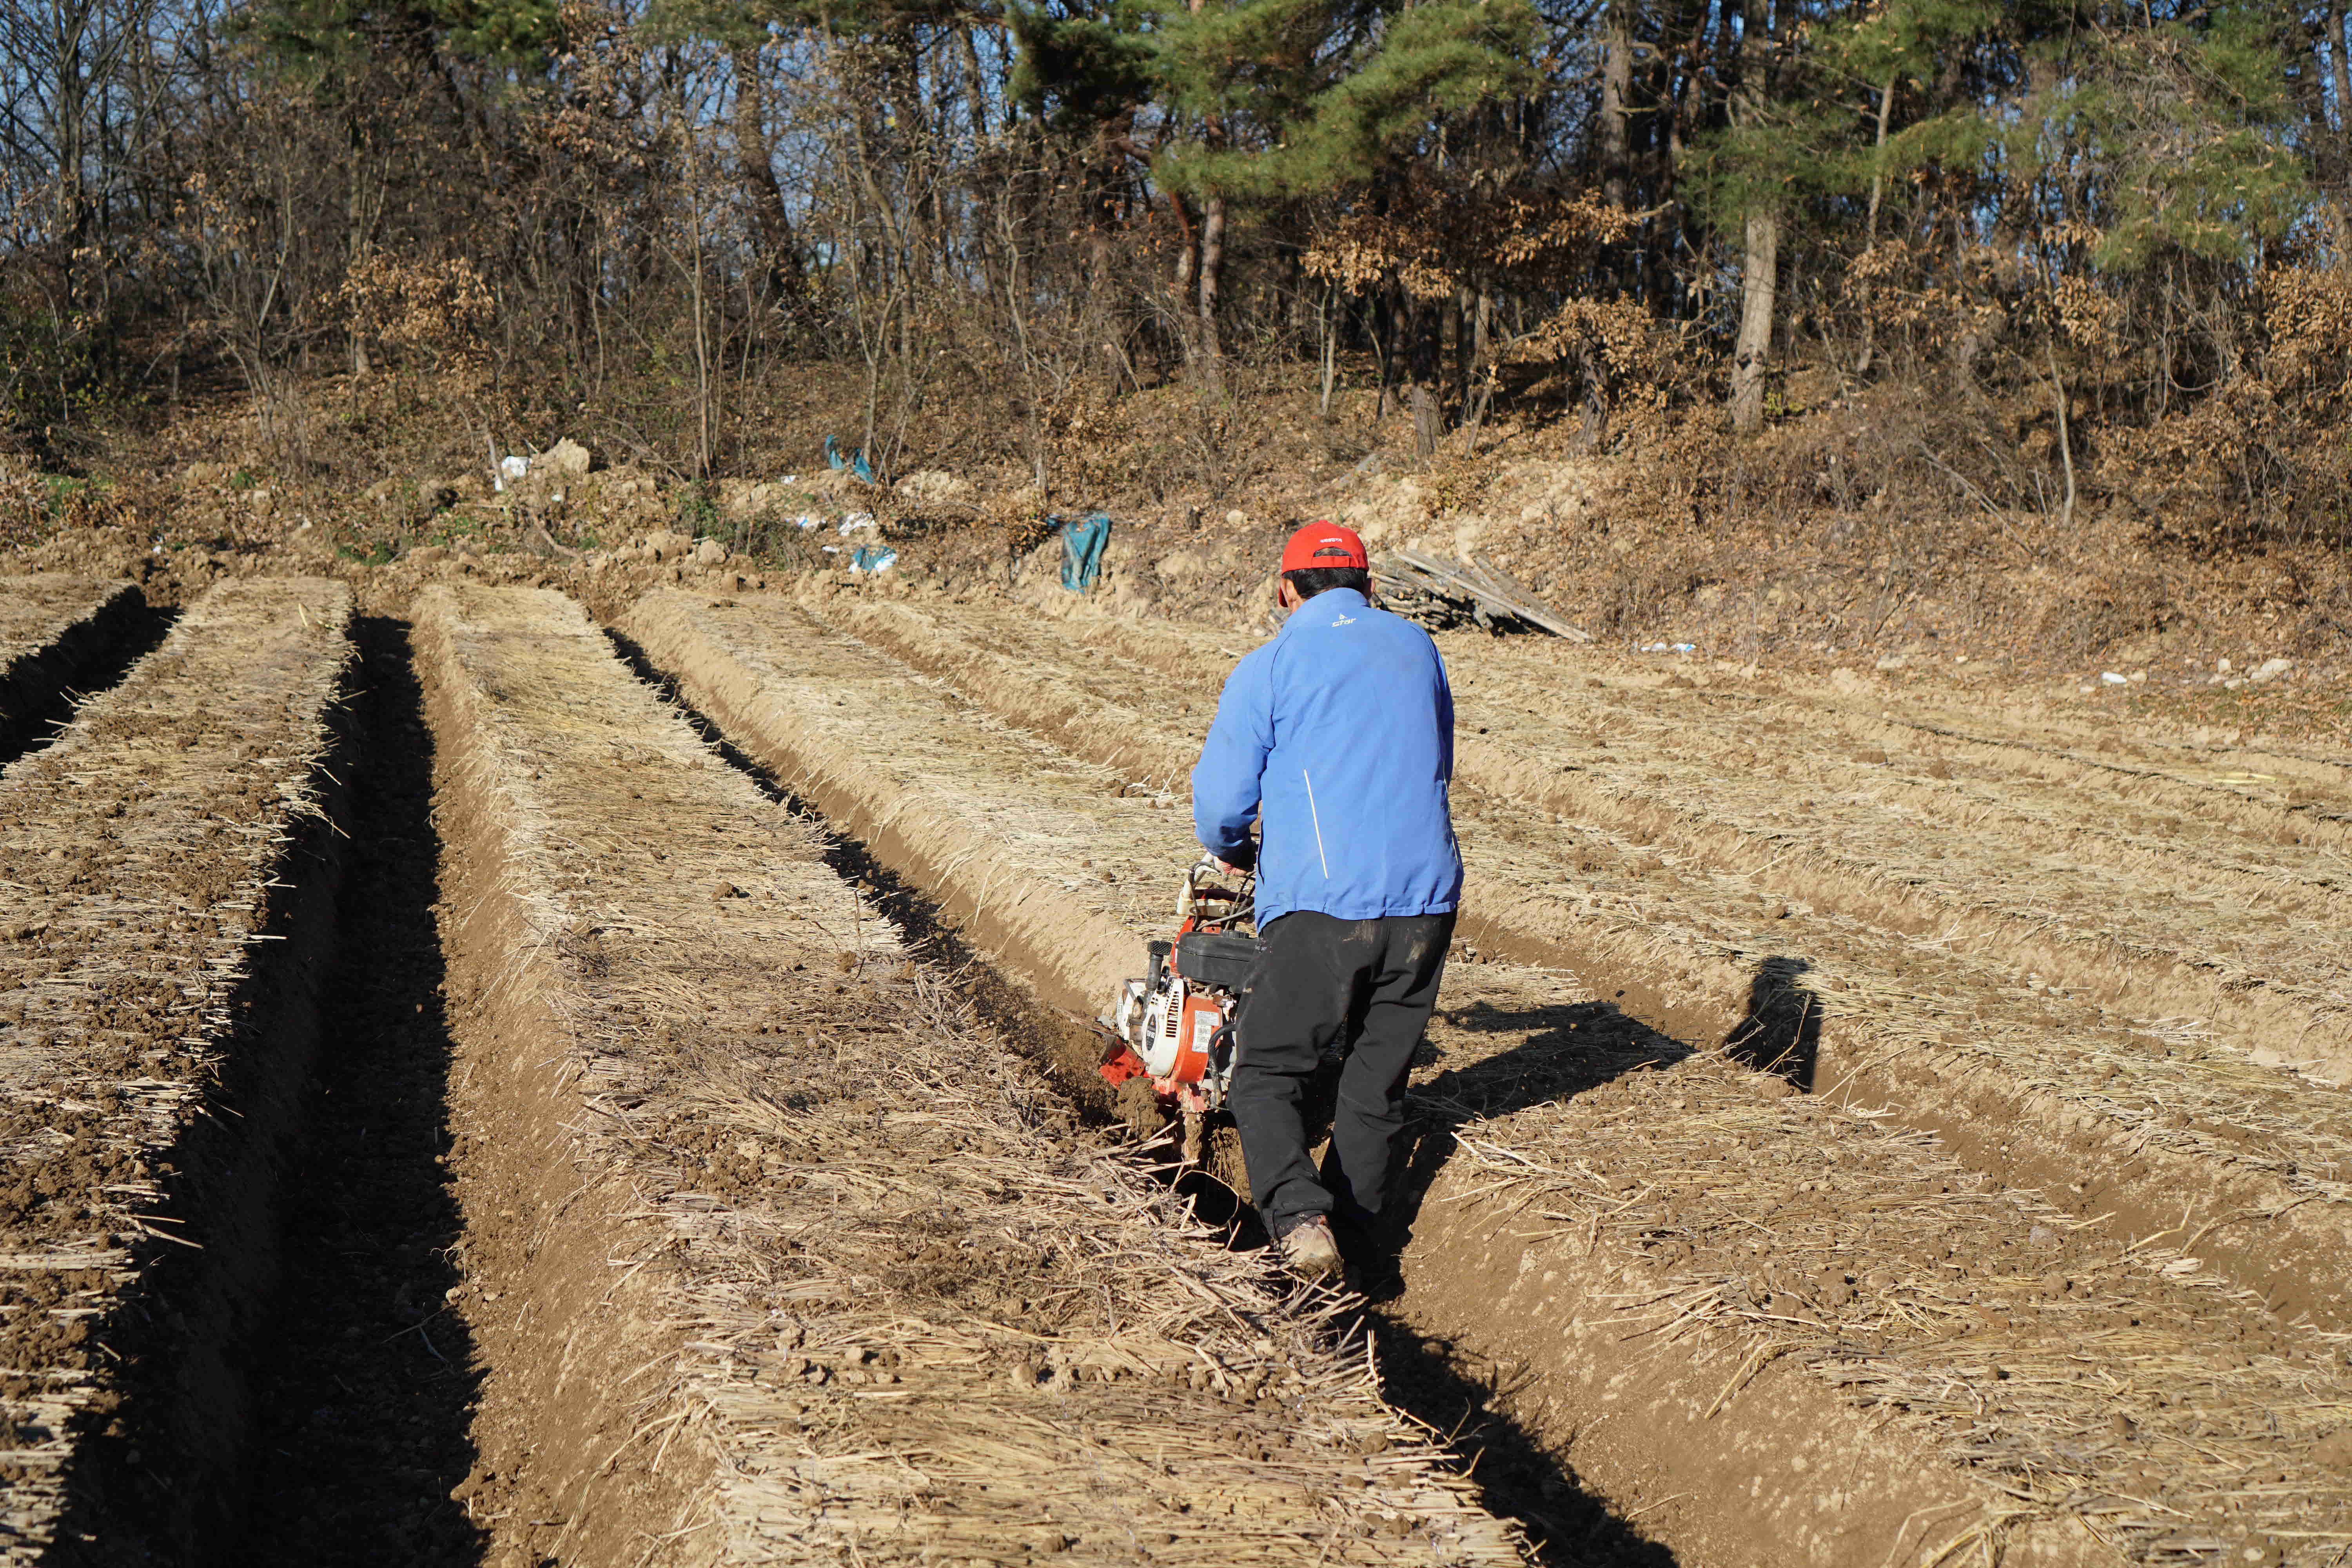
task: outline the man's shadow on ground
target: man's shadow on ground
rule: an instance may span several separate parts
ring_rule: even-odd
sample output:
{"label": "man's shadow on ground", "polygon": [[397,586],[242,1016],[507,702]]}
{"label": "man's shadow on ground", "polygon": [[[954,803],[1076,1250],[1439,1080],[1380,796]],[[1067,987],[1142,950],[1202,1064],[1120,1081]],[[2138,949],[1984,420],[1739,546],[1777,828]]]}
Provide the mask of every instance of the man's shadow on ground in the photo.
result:
{"label": "man's shadow on ground", "polygon": [[[1567,1101],[1630,1072],[1668,1068],[1691,1058],[1698,1049],[1621,1012],[1611,1001],[1589,1001],[1504,1010],[1479,1002],[1444,1014],[1451,1026],[1466,1032],[1524,1035],[1520,1043],[1495,1055],[1441,1071],[1412,1089],[1398,1156],[1401,1162],[1391,1245],[1400,1251],[1409,1241],[1424,1196],[1458,1146],[1457,1131],[1472,1122],[1499,1119],[1538,1105]],[[1724,1053],[1755,1070],[1771,1073],[1811,1093],[1818,1064],[1822,1015],[1819,999],[1799,983],[1812,966],[1803,959],[1776,955],[1761,960],[1751,981],[1745,1015],[1721,1043]],[[1424,1041],[1424,1054],[1441,1048]]]}
{"label": "man's shadow on ground", "polygon": [[[1566,1101],[1632,1072],[1671,1068],[1697,1053],[1696,1048],[1625,1015],[1612,1002],[1586,1001],[1514,1010],[1476,1003],[1445,1012],[1449,1026],[1465,1033],[1524,1036],[1505,1051],[1443,1068],[1415,1088],[1409,1098],[1387,1253],[1391,1258],[1409,1243],[1426,1194],[1457,1149],[1462,1129],[1536,1106]],[[1473,1456],[1488,1495],[1538,1532],[1540,1561],[1667,1568],[1676,1561],[1667,1547],[1643,1539],[1517,1423],[1492,1407],[1503,1390],[1466,1370],[1453,1346],[1391,1331],[1375,1337],[1382,1376],[1417,1411],[1441,1415],[1457,1412],[1451,1446]],[[1821,1012],[1817,998],[1797,983],[1811,967],[1801,959],[1776,956],[1762,960],[1751,982],[1745,1016],[1721,1044],[1726,1055],[1810,1091],[1818,1060]],[[1375,1301],[1392,1297],[1397,1280],[1376,1274],[1363,1282]]]}
{"label": "man's shadow on ground", "polygon": [[[1470,1033],[1524,1035],[1522,1041],[1488,1058],[1446,1066],[1412,1090],[1401,1144],[1396,1226],[1387,1239],[1398,1249],[1409,1239],[1423,1197],[1457,1147],[1456,1131],[1471,1123],[1540,1104],[1566,1100],[1632,1070],[1669,1066],[1692,1055],[1690,1048],[1627,1017],[1611,1003],[1589,1002],[1503,1010],[1478,1002],[1445,1014],[1453,1027]],[[1381,1322],[1373,1342],[1383,1383],[1393,1397],[1449,1432],[1448,1446],[1469,1460],[1487,1500],[1528,1526],[1539,1563],[1631,1568],[1670,1568],[1677,1561],[1668,1548],[1644,1539],[1520,1425],[1494,1406],[1505,1391],[1498,1379],[1466,1362],[1453,1346]],[[1395,1280],[1379,1278],[1362,1280],[1375,1300],[1393,1296]]]}

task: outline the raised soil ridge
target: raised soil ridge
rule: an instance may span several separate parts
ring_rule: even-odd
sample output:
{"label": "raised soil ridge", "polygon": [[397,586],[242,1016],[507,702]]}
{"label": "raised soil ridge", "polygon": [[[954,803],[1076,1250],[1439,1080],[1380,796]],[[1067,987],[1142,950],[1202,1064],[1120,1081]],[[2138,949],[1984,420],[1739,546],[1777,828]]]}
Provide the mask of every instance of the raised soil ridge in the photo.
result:
{"label": "raised soil ridge", "polygon": [[1377,1397],[1360,1351],[1333,1342],[1327,1300],[1284,1291],[1131,1170],[1082,1145],[1004,1043],[978,1026],[878,913],[825,866],[817,828],[768,801],[628,671],[576,607],[552,593],[457,587],[424,595],[416,619],[457,867],[446,910],[458,1006],[460,1171],[487,1380],[480,1470],[460,1489],[501,1551],[569,1562],[1104,1563],[1499,1565],[1521,1561],[1518,1544]]}
{"label": "raised soil ridge", "polygon": [[[2080,1227],[2033,1194],[1988,1185],[1925,1139],[1667,1041],[1649,1047],[1681,1065],[1622,1078],[1661,1099],[1649,1118],[1582,1113],[1573,1066],[1584,1045],[1554,1021],[1580,1005],[1614,1031],[1630,1026],[1570,975],[1470,964],[1447,998],[1511,984],[1519,1000],[1475,1018],[1521,1095],[1451,1138],[1483,1157],[1441,1156],[1420,1199],[1395,1312],[1513,1371],[1514,1400],[1585,1479],[1697,1560],[1883,1563],[2001,1543],[2017,1562],[2147,1558],[2189,1518],[2235,1542],[2289,1529],[2342,1538],[2343,1479],[2312,1456],[2342,1407],[2342,1365],[2326,1335],[2280,1329],[2252,1299],[2189,1260]],[[928,679],[781,604],[655,593],[631,610],[622,628],[740,744],[849,821],[881,826],[875,850],[971,918],[974,936],[1059,994],[1085,994],[1099,926],[1124,921],[1135,946],[1165,918],[1128,873],[1186,826],[1108,769],[1024,766],[1038,746]],[[2241,1497],[2242,1456],[2281,1467],[2273,1495]],[[2242,1447],[2212,1464],[2207,1398]],[[2160,1416],[2180,1386],[2206,1389],[2193,1420]],[[1055,902],[1087,940],[1061,950],[1048,942]],[[1584,1213],[1526,1190],[1585,1193]],[[1842,1237],[1823,1221],[1849,1212],[1871,1220]]]}
{"label": "raised soil ridge", "polygon": [[317,1031],[310,994],[334,886],[336,710],[350,660],[348,590],[332,581],[287,579],[222,584],[205,595],[120,685],[89,700],[58,740],[0,774],[0,1407],[14,1438],[0,1456],[0,1561],[146,1562],[198,1549],[224,1524],[247,1421],[240,1362],[270,1269],[266,1218],[277,1138]]}
{"label": "raised soil ridge", "polygon": [[[1574,804],[1513,793],[1524,776],[1499,759],[1544,754],[1528,717],[1501,746],[1475,738],[1496,710],[1463,700],[1458,727],[1465,737],[1456,810],[1470,877],[1462,927],[1468,947],[1611,978],[1610,994],[1628,1011],[1688,1041],[1731,1040],[1745,1058],[1860,1104],[1894,1108],[1990,1174],[2035,1180],[2080,1218],[2098,1216],[2135,1237],[2198,1241],[2202,1258],[2289,1316],[2352,1327],[2352,1105],[2338,1088],[2219,1042],[2208,1022],[2158,1016],[1951,957],[1935,941],[1805,904],[1761,908],[1748,884],[1687,845],[1670,867],[1648,827],[1593,826]],[[960,608],[955,614],[844,595],[813,607],[827,620],[910,661],[957,694],[1160,797],[1181,797],[1182,761],[1196,752],[1231,647],[1201,634],[1095,619],[1037,623]],[[1459,685],[1491,685],[1498,655],[1456,649]],[[1666,735],[1692,693],[1661,689],[1649,727]]]}

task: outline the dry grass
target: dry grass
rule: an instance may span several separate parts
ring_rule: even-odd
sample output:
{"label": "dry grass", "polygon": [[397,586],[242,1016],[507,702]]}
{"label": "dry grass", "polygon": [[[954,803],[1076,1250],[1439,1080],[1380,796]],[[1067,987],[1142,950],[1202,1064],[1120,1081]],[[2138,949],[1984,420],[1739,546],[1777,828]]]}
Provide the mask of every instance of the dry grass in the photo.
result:
{"label": "dry grass", "polygon": [[[574,607],[552,595],[465,590],[427,599],[425,644],[471,741],[462,767],[473,817],[500,824],[504,855],[489,874],[522,915],[506,985],[552,1016],[572,1105],[573,1157],[623,1184],[624,1257],[661,1263],[656,1326],[636,1338],[646,1364],[625,1391],[626,1448],[682,1491],[677,1512],[641,1543],[646,1561],[995,1563],[1029,1550],[1066,1552],[1072,1562],[1507,1563],[1517,1545],[1433,1465],[1433,1451],[1381,1404],[1359,1347],[1334,1342],[1330,1299],[1283,1291],[1257,1261],[1229,1253],[1124,1164],[1078,1142],[1018,1065],[824,864],[815,829],[765,802],[627,675]],[[535,1550],[631,1561],[585,1510]]]}
{"label": "dry grass", "polygon": [[[930,685],[838,637],[820,637],[786,606],[714,604],[659,594],[632,617],[658,659],[670,650],[686,657],[677,668],[702,704],[723,688],[714,664],[740,658],[745,689],[758,693],[738,734],[749,744],[814,776],[840,756],[876,794],[862,805],[900,844],[932,855],[992,826],[1033,862],[1028,907],[1034,920],[1118,902],[1136,936],[1156,928],[1156,899],[1097,884],[1065,884],[1069,867],[1130,865],[1160,852],[1170,866],[1183,828],[1142,795],[1078,795],[1067,766],[1045,772],[1030,764],[1035,742],[1006,737]],[[1584,1229],[1528,1224],[1568,1206],[1519,1205],[1517,1186],[1568,1169],[1577,1145],[1601,1145],[1593,1128],[1544,1121],[1553,1098],[1538,1095],[1539,1104],[1483,1128],[1499,1167],[1490,1173],[1454,1161],[1431,1194],[1422,1225],[1438,1237],[1459,1233],[1471,1220],[1429,1217],[1455,1203],[1465,1215],[1490,1215],[1501,1203],[1517,1215],[1506,1253],[1477,1253],[1465,1267],[1503,1268],[1503,1281],[1571,1274],[1615,1281],[1648,1300],[1672,1300],[1723,1283]],[[1757,1164],[1679,1144],[1663,1167],[1633,1135],[1627,1158],[1646,1176],[1671,1167],[1733,1214],[1762,1257],[1800,1256],[1812,1247],[1807,1215],[1775,1220],[1785,1177],[1760,1168],[1807,1146],[1793,1114],[1840,1114],[1892,1185],[1958,1173],[1915,1135],[1873,1131],[1865,1119],[1824,1109],[1756,1110],[1755,1078],[1715,1060],[1690,1070],[1702,1096],[1752,1106],[1752,1133],[1764,1154]],[[1589,1302],[1555,1299],[1502,1310],[1494,1291],[1474,1285],[1450,1310],[1423,1309],[1423,1326],[1447,1338],[1513,1338],[1531,1402],[1579,1407],[1575,1388],[1607,1361],[1566,1360],[1549,1324]],[[1748,1358],[1751,1373],[1779,1358],[1738,1315],[1697,1311],[1700,1336],[1664,1350],[1668,1369],[1710,1368],[1719,1388]],[[2250,1306],[2233,1297],[2210,1314],[2180,1318],[2180,1357],[2220,1369]],[[1943,1438],[1906,1419],[1883,1441],[1849,1417],[1829,1416],[1826,1441],[1885,1471],[1887,1454],[1916,1440],[1943,1447]],[[1989,1196],[1966,1213],[1996,1257],[2004,1241],[2023,1242],[2045,1213],[2019,1211],[2008,1196]],[[1984,1419],[2021,1453],[2040,1454],[2062,1423],[1991,1404]],[[1999,1503],[1980,1497],[1970,1519],[2024,1533],[2059,1518],[2050,1506],[2020,1502],[1993,1483]],[[1989,1465],[1885,1478],[1876,1498],[1946,1498]],[[1664,1463],[1672,1480],[1724,1491],[1707,1437]],[[1082,973],[1082,955],[1040,949],[1045,985],[1068,985]],[[2105,1416],[2105,1395],[2084,1386],[2064,1416],[2087,1430]],[[952,909],[966,879],[991,872],[968,859],[930,885]],[[1513,1030],[1503,1022],[1493,1039],[1535,1054],[1544,1030]],[[1620,1420],[1666,1420],[1674,1401],[1624,1408]],[[1433,1296],[1454,1289],[1446,1255]],[[1535,1008],[1562,1002],[1559,977]],[[1706,1505],[1738,1517],[1741,1505],[1718,1497]],[[1696,1143],[1716,1132],[1700,1118]],[[1756,1507],[1784,1507],[1776,1494]]]}
{"label": "dry grass", "polygon": [[[121,685],[89,700],[57,742],[0,774],[0,1145],[6,1161],[0,1196],[5,1410],[17,1438],[1,1458],[7,1561],[33,1560],[61,1509],[82,1412],[112,1404],[121,1374],[116,1309],[151,1268],[210,1237],[217,1216],[182,1208],[169,1162],[187,1162],[181,1143],[209,1117],[236,1050],[254,1047],[248,1017],[231,1010],[276,910],[301,817],[316,815],[331,714],[348,664],[349,594],[334,583],[299,579],[221,586],[198,602]],[[201,1413],[144,1411],[139,1431],[158,1476],[203,1461],[174,1447]],[[222,1330],[191,1304],[195,1322],[172,1353],[201,1354],[203,1334]],[[56,603],[84,606],[91,592],[69,589]]]}
{"label": "dry grass", "polygon": [[[2332,932],[2352,918],[2352,857],[2306,830],[2330,809],[2352,809],[2352,785],[2341,770],[2242,751],[2196,752],[2188,740],[2042,723],[2035,742],[1982,714],[1971,722],[1991,738],[1968,742],[1934,705],[1905,718],[1824,690],[1800,700],[1715,671],[1705,689],[1555,645],[1522,646],[1448,638],[1459,710],[1463,779],[1684,862],[1734,871],[1756,891],[1904,931],[1931,931],[1937,945],[2063,983],[2130,994],[2137,1006],[2211,1018],[2247,1046],[2282,1058],[2348,1058],[2336,1043],[2352,1036],[2352,977]],[[1050,697],[1024,696],[1042,733],[1069,731],[1047,702],[1076,712],[1090,687],[1130,706],[1155,686],[1162,706],[1204,702],[1238,647],[1223,634],[1076,617],[1055,626],[1002,612],[959,610],[950,629],[933,611],[838,602],[940,674],[968,661],[1061,662],[1071,673]]]}
{"label": "dry grass", "polygon": [[37,655],[72,626],[93,616],[116,599],[135,593],[129,584],[64,575],[0,576],[0,681],[22,660]]}
{"label": "dry grass", "polygon": [[0,576],[0,757],[13,757],[18,750],[47,737],[37,732],[39,719],[96,658],[105,653],[142,604],[138,591],[126,583],[104,583],[79,576]]}

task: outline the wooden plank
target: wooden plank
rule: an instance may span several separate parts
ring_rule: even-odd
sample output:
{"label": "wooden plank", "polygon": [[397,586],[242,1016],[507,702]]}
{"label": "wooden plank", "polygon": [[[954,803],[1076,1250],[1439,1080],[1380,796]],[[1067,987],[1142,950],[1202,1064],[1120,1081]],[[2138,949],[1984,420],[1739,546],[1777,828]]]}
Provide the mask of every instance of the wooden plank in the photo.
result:
{"label": "wooden plank", "polygon": [[1406,549],[1383,557],[1376,569],[1392,580],[1400,578],[1422,593],[1452,601],[1465,601],[1474,606],[1482,625],[1498,614],[1546,632],[1587,644],[1591,637],[1548,609],[1528,589],[1490,564],[1473,558],[1467,563],[1451,562]]}

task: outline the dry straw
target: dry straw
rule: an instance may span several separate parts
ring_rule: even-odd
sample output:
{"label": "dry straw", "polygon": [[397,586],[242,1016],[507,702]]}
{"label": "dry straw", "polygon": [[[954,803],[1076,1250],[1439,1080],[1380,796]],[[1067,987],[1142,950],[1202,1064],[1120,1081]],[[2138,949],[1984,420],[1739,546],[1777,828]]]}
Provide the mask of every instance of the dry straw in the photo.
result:
{"label": "dry straw", "polygon": [[[1570,951],[1591,973],[1641,977],[1683,1005],[1674,1021],[1719,1039],[1743,1019],[1759,974],[1779,959],[1806,1005],[1826,1022],[1821,1080],[1853,1079],[1867,1096],[1913,1101],[1936,1121],[2010,1121],[2057,1162],[2120,1184],[2173,1223],[2185,1202],[2202,1221],[2221,1216],[2231,1267],[2265,1288],[2283,1276],[2295,1295],[2343,1315],[2352,1292],[2346,1259],[2352,1197],[2352,1113],[2338,1089],[2261,1063],[2226,1045],[2204,1019],[2106,1009],[2051,974],[1998,969],[1955,953],[1940,929],[1907,934],[1823,910],[1760,896],[1747,874],[1708,858],[1703,847],[1463,790],[1461,832],[1472,869],[1471,912],[1506,952]],[[1226,647],[1202,634],[1087,620],[1045,626],[959,608],[954,623],[917,605],[840,602],[826,615],[904,655],[1001,713],[1097,762],[1140,773],[1157,758],[1163,787],[1178,788],[1190,736],[1204,726]],[[1525,717],[1500,742],[1516,754],[1537,755],[1556,738]],[[1649,721],[1662,735],[1683,712],[1668,709]]]}
{"label": "dry straw", "polygon": [[[119,686],[90,700],[52,745],[21,759],[0,776],[0,1068],[8,1091],[0,1132],[16,1184],[0,1225],[0,1264],[9,1307],[0,1342],[12,1392],[0,1405],[17,1438],[4,1455],[0,1562],[32,1561],[49,1539],[63,1504],[76,1415],[110,1392],[113,1365],[81,1337],[108,1331],[109,1317],[142,1268],[185,1247],[206,1215],[172,1212],[172,1190],[158,1170],[207,1107],[225,1055],[241,1041],[230,1004],[247,977],[301,818],[319,813],[320,768],[348,659],[349,593],[337,583],[300,580],[224,584],[206,594]],[[48,592],[44,614],[79,615],[91,603],[86,585]]]}
{"label": "dry straw", "polygon": [[[1593,662],[1554,649],[1515,653],[1452,642],[1463,777],[1483,789],[1608,830],[1666,861],[1730,870],[1748,895],[1850,916],[1888,930],[1927,933],[1937,947],[2163,1012],[2214,1017],[2247,1047],[2290,1058],[2328,1058],[2352,1033],[2352,977],[2332,932],[2352,921],[2352,857],[2342,845],[2279,845],[2215,800],[2150,803],[2131,775],[2070,762],[2057,779],[2021,766],[2020,747],[1952,747],[1918,728],[1730,688],[1587,678]],[[1187,628],[1084,619],[1052,624],[962,607],[950,625],[918,606],[843,603],[836,611],[938,673],[975,663],[1071,667],[1025,698],[1045,732],[1055,732],[1056,705],[1075,718],[1090,695],[1155,693],[1154,710],[1190,702],[1202,728],[1216,680],[1238,650],[1221,637]]]}
{"label": "dry straw", "polygon": [[[2305,1330],[2280,1330],[2254,1300],[2179,1245],[2210,1237],[2176,1230],[2139,1247],[2025,1194],[1992,1190],[1916,1131],[1878,1131],[1867,1118],[1815,1101],[1759,1100],[1753,1078],[1714,1058],[1626,1080],[1625,1103],[1587,1095],[1582,1112],[1546,1103],[1463,1131],[1465,1150],[1490,1175],[1459,1198],[1508,1201],[1529,1219],[1519,1239],[1608,1247],[1664,1266],[1633,1331],[1737,1333],[1748,1348],[1726,1367],[1727,1390],[1782,1359],[1802,1363],[1874,1410],[1927,1423],[1939,1449],[2011,1497],[2012,1529],[2068,1517],[2137,1556],[2187,1562],[2179,1519],[2225,1533],[2274,1535],[2298,1560],[2323,1561],[2346,1541],[2341,1479],[2309,1452],[2351,1417],[2337,1341]],[[1057,735],[1100,733],[1097,756],[1149,726],[1173,683],[1158,680],[1148,710],[1119,712],[1104,690],[1120,678],[1102,662],[1048,665],[1030,648],[1016,691],[1007,668],[968,657],[947,670],[964,692],[1015,719],[1083,711],[1093,729],[1056,720]],[[2296,1108],[2270,1105],[2281,1076],[2233,1058],[2198,1062],[2189,1033],[2175,1030],[2170,1045],[2118,1038],[2072,1082],[2106,1097],[2119,1115],[2158,1074],[2170,1079],[2158,1096],[2240,1097],[2294,1124]],[[1908,992],[1873,994],[1848,984],[1838,1004],[1913,1029],[1914,1048],[2011,1063],[2050,1028],[1996,1023],[1968,1048],[1923,1029]],[[2134,1129],[2210,1154],[2213,1137],[2177,1113],[2168,1125]],[[1460,972],[1448,994],[1504,984],[1512,971],[1482,965]],[[866,630],[915,612],[878,605],[833,612]],[[1775,1312],[1769,1276],[1787,1271],[1800,1282],[1786,1312]],[[1126,833],[1098,845],[1108,855],[1153,826],[1129,806]],[[1556,1001],[1565,976],[1538,984],[1523,1013]],[[1625,922],[1665,918],[1654,903],[1627,899]],[[1530,1032],[1504,1030],[1488,1047],[1529,1047]],[[974,810],[1006,785],[973,777]],[[1656,1057],[1653,1042],[1595,1078]],[[1824,1138],[1853,1152],[1816,1159]],[[1467,1122],[1465,1108],[1433,1105],[1443,1116]],[[2305,1124],[2298,1148],[2327,1133]],[[2284,1478],[2247,1483],[2266,1466]],[[1818,1271],[1836,1265],[1834,1290]]]}
{"label": "dry straw", "polygon": [[1284,1291],[1257,1259],[1231,1254],[1128,1165],[1082,1143],[1018,1062],[824,866],[816,828],[766,803],[624,672],[572,607],[551,595],[467,590],[427,610],[428,632],[473,735],[466,786],[503,830],[501,894],[522,910],[536,994],[556,1018],[578,1100],[576,1158],[625,1182],[638,1258],[663,1261],[662,1330],[644,1341],[655,1361],[628,1389],[630,1446],[685,1491],[680,1511],[646,1542],[647,1561],[1001,1563],[1037,1552],[1083,1562],[1501,1564],[1520,1560],[1518,1543],[1437,1466],[1434,1449],[1381,1403],[1361,1349],[1334,1335],[1332,1300]]}
{"label": "dry straw", "polygon": [[[2352,1543],[2352,1477],[2326,1441],[2352,1426],[2351,1336],[2281,1326],[2252,1299],[2172,1245],[2133,1245],[1958,1164],[1928,1137],[1819,1100],[1760,1095],[1755,1078],[1708,1054],[1658,1071],[1672,1049],[1591,1008],[1578,1030],[1559,1031],[1557,976],[1479,965],[1450,990],[1447,1016],[1433,1037],[1444,1069],[1415,1090],[1419,1113],[1458,1142],[1458,1197],[1506,1204],[1520,1242],[1617,1252],[1646,1265],[1616,1305],[1628,1341],[1734,1332],[1722,1397],[1778,1361],[1799,1363],[2011,1498],[2019,1524],[2072,1517],[2136,1557],[2169,1562],[2164,1543],[2188,1532],[2276,1539],[2291,1562],[2326,1563]],[[1529,1093],[1527,1034],[1507,1021],[1542,1010],[1553,1032],[1543,1058],[1551,1093]]]}
{"label": "dry straw", "polygon": [[0,576],[0,681],[5,681],[18,664],[38,657],[75,626],[98,616],[110,603],[137,594],[130,584],[63,575]]}

